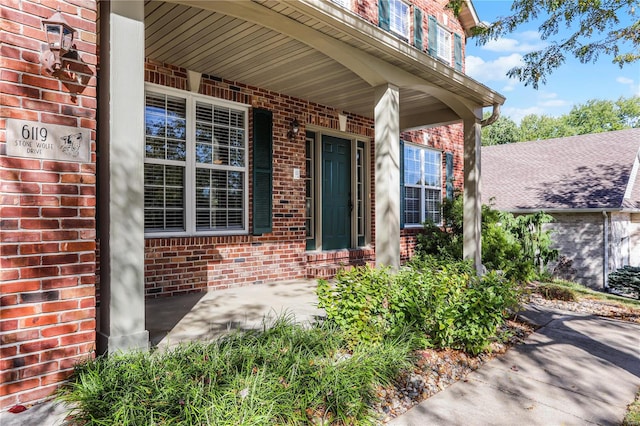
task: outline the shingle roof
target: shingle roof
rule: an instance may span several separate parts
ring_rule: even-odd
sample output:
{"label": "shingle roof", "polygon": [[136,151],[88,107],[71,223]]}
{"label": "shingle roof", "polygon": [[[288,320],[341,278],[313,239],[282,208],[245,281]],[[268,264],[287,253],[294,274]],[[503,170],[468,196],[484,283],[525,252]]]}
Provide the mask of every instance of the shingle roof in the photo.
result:
{"label": "shingle roof", "polygon": [[[511,211],[523,209],[548,210],[579,209],[616,209],[623,208],[640,209],[640,171],[633,177],[634,162],[638,162],[640,157],[640,128],[544,140],[483,147],[481,152],[482,200],[487,205],[492,198],[494,208]],[[624,194],[630,184],[630,197],[625,199]]]}

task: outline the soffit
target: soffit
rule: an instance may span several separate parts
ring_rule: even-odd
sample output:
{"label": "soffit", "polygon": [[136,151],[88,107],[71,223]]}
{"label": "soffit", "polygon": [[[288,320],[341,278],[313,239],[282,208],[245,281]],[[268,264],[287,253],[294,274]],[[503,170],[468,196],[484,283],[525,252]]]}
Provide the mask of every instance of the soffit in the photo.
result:
{"label": "soffit", "polygon": [[[230,3],[205,1],[193,4],[207,6],[209,10],[173,2],[147,1],[145,5],[145,44],[147,57],[210,75],[270,90],[368,117],[373,116],[373,88],[371,84],[338,61],[318,49],[268,25],[263,25],[215,10],[216,6],[228,8]],[[337,29],[309,13],[304,13],[289,5],[306,6],[301,2],[278,2],[264,1],[263,6],[269,9],[294,21],[350,46],[354,46],[404,72],[426,77],[428,82],[442,89],[465,96],[468,90],[473,95],[470,102],[480,105],[489,105],[494,102],[494,93],[485,88],[491,96],[483,99],[483,93],[469,89],[459,82],[461,74],[441,64],[445,72],[426,72],[418,62],[407,57],[413,49],[408,46],[399,45],[406,53],[398,53],[394,38],[386,35],[388,47],[383,50],[364,42],[351,32],[358,27],[349,31]],[[439,99],[407,87],[400,87],[401,114],[411,116],[429,111],[451,111]],[[346,25],[354,21],[352,15]]]}

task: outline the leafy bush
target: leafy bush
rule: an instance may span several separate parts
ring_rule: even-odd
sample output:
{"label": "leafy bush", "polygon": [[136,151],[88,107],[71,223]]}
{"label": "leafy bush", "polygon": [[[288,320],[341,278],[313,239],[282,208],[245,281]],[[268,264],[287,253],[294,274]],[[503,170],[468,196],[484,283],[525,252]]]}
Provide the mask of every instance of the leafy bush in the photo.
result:
{"label": "leafy bush", "polygon": [[265,330],[237,333],[212,343],[194,343],[165,352],[116,354],[83,363],[77,367],[73,378],[61,391],[60,399],[72,404],[75,423],[86,425],[137,425],[166,424],[183,425],[216,424],[224,425],[257,424],[355,424],[372,423],[370,408],[377,384],[387,385],[404,368],[408,368],[410,348],[406,342],[399,340],[389,341],[376,345],[360,345],[347,350],[342,334],[335,328],[327,325],[305,329],[282,317]]}
{"label": "leafy bush", "polygon": [[334,287],[322,280],[318,287],[319,307],[324,308],[329,320],[343,329],[352,345],[362,342],[379,341],[408,333],[418,342],[432,346],[458,348],[475,354],[483,350],[495,335],[498,327],[503,323],[508,310],[516,308],[518,301],[518,288],[513,282],[493,273],[477,278],[468,262],[443,260],[427,256],[412,259],[409,265],[393,275],[387,269],[359,268],[340,273],[336,278]]}
{"label": "leafy bush", "polygon": [[[411,266],[422,272],[423,280],[418,280],[419,286],[413,287],[416,291],[405,303],[409,306],[408,311],[413,312],[420,330],[426,333],[431,344],[437,347],[448,347],[464,350],[473,354],[477,354],[486,348],[496,334],[499,326],[503,324],[509,312],[516,309],[519,303],[520,286],[493,271],[478,278],[469,262],[454,262],[438,260],[428,257],[412,258]],[[401,275],[402,287],[411,288],[415,277]]]}
{"label": "leafy bush", "polygon": [[395,282],[389,270],[385,268],[376,269],[366,266],[348,270],[342,270],[337,274],[334,286],[325,280],[319,280],[317,291],[319,302],[318,306],[326,311],[327,317],[343,330],[347,338],[352,344],[359,343],[372,343],[379,342],[389,335],[389,331],[394,327],[394,320],[389,305],[389,301],[394,290]]}
{"label": "leafy bush", "polygon": [[623,294],[628,294],[637,298],[640,299],[640,267],[633,267],[627,265],[609,274],[608,283],[611,288]]}
{"label": "leafy bush", "polygon": [[[514,217],[511,213],[501,212],[483,204],[482,209],[482,261],[487,269],[501,271],[506,277],[520,281],[527,281],[544,272],[547,264],[558,256],[557,250],[551,248],[550,232],[542,229],[543,224],[553,221],[552,217],[542,212]],[[443,200],[443,220],[442,227],[431,222],[424,223],[424,231],[417,236],[416,255],[432,255],[447,259],[460,260],[463,256],[463,199],[458,195],[452,200]]]}

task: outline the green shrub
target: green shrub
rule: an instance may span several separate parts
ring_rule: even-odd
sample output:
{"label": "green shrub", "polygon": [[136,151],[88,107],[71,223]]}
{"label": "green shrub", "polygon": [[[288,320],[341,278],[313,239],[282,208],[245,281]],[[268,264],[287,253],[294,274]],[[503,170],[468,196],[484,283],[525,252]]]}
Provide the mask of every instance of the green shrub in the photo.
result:
{"label": "green shrub", "polygon": [[609,274],[608,281],[609,287],[621,293],[630,295],[640,299],[640,267],[632,267],[627,265]]}
{"label": "green shrub", "polygon": [[488,345],[510,309],[514,309],[518,305],[519,286],[495,273],[490,273],[481,278],[476,277],[469,262],[449,261],[427,256],[413,258],[410,263],[396,274],[392,274],[386,269],[358,268],[337,275],[334,286],[323,280],[318,285],[319,307],[325,309],[328,319],[343,329],[352,345],[362,342],[375,342],[405,334],[411,334],[416,342],[437,347],[448,347],[462,349],[472,353],[478,353]]}
{"label": "green shrub", "polygon": [[361,343],[373,343],[382,341],[390,332],[394,325],[394,321],[389,306],[389,302],[394,286],[393,277],[388,269],[383,268],[375,269],[369,266],[340,271],[335,278],[335,285],[331,285],[325,280],[320,280],[317,287],[318,305],[336,325],[342,329],[348,339],[352,344]]}
{"label": "green shrub", "polygon": [[405,303],[410,306],[409,310],[421,330],[426,333],[431,344],[437,347],[450,347],[476,354],[485,349],[510,311],[516,309],[519,303],[520,287],[513,282],[493,272],[488,273],[481,277],[476,276],[470,262],[453,262],[424,257],[412,259],[411,266],[420,271],[428,271],[421,275],[431,278],[419,280],[409,275],[398,274],[404,278],[402,287],[412,288],[412,281],[419,284],[413,288],[415,292]]}
{"label": "green shrub", "polygon": [[[514,217],[511,213],[501,212],[483,204],[482,209],[482,261],[487,269],[500,271],[508,278],[520,281],[528,281],[545,272],[546,264],[558,256],[558,251],[551,248],[550,232],[542,229],[543,224],[553,221],[552,217],[542,212]],[[463,198],[459,195],[452,200],[443,200],[443,222],[441,226],[429,222],[425,222],[423,232],[417,236],[416,255],[433,255],[444,259],[459,260],[463,258],[463,231],[462,227],[463,209]]]}

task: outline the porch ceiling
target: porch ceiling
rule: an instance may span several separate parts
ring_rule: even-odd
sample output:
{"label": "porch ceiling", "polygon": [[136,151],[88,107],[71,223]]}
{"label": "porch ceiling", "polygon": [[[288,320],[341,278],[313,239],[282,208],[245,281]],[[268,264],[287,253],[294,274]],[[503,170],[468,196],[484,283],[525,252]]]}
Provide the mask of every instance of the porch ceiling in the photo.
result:
{"label": "porch ceiling", "polygon": [[[382,65],[410,77],[410,84],[396,84],[400,89],[401,128],[454,121],[460,116],[438,97],[414,87],[423,80],[433,86],[436,94],[445,92],[459,98],[467,106],[486,106],[505,101],[500,95],[390,36],[373,26],[325,1],[305,1],[285,2],[262,0],[252,2],[185,0],[166,2],[152,0],[145,3],[145,33],[147,57],[203,73],[289,95],[371,118],[373,114],[374,87],[380,79],[374,70]],[[360,51],[363,56],[358,73],[343,64]],[[338,60],[344,54],[346,61]],[[335,52],[343,47],[345,52]],[[367,37],[373,31],[375,37]]]}

